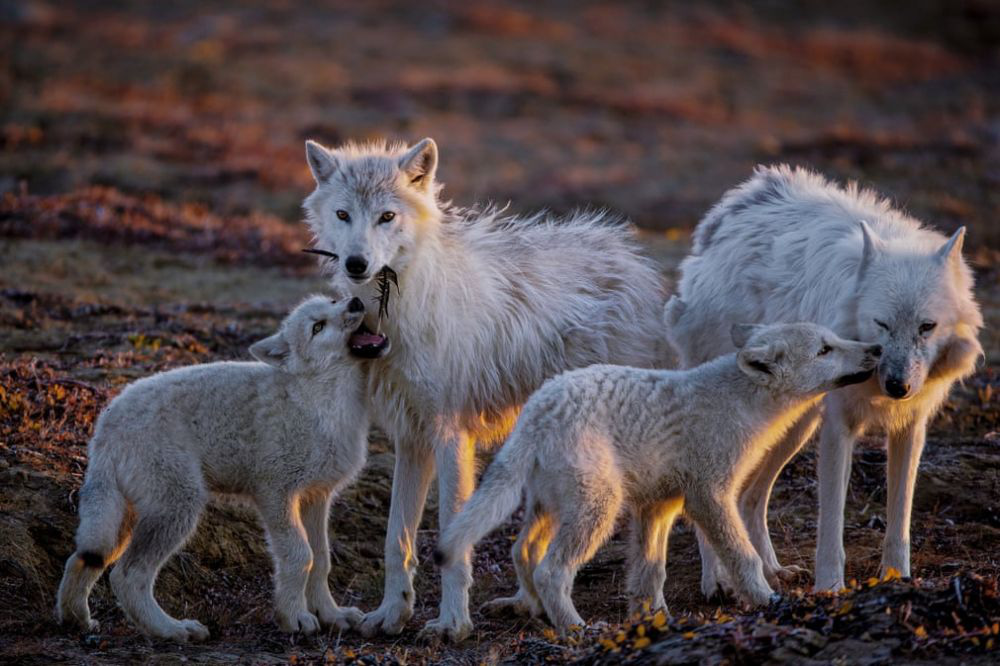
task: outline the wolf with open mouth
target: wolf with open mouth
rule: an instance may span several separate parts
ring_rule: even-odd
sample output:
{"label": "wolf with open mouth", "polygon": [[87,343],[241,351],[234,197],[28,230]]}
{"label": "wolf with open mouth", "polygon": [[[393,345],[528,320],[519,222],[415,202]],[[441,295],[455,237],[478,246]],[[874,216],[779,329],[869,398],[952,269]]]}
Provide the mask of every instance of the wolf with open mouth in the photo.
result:
{"label": "wolf with open mouth", "polygon": [[[398,634],[412,614],[415,599],[412,580],[417,565],[415,540],[431,478],[439,474],[440,525],[444,528],[474,490],[476,445],[502,441],[510,431],[522,402],[548,378],[566,370],[602,362],[651,368],[664,365],[668,354],[660,317],[666,292],[659,270],[639,253],[632,230],[604,213],[580,213],[561,218],[545,214],[514,218],[494,209],[461,210],[440,202],[435,176],[438,160],[437,144],[427,138],[415,145],[351,144],[332,150],[310,141],[305,152],[317,186],[303,203],[316,247],[330,254],[325,262],[338,286],[371,303],[393,290],[380,318],[369,309],[365,328],[354,336],[360,354],[391,341],[391,348],[369,374],[374,419],[395,443],[396,459],[387,540],[384,602],[364,619],[362,632]],[[470,554],[465,552],[461,565],[443,577],[440,616],[426,625],[427,632],[459,640],[472,630],[467,601],[471,575]],[[398,285],[385,285],[386,268],[397,277]],[[497,604],[518,607],[519,596]]]}

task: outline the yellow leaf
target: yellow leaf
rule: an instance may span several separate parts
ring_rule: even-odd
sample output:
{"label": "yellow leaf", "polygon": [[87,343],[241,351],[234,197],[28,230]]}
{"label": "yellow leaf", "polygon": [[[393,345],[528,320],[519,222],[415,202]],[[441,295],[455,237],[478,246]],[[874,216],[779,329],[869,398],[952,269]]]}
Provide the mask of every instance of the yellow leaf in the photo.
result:
{"label": "yellow leaf", "polygon": [[646,628],[643,624],[639,624],[636,629],[636,632],[639,637],[644,637],[646,632]]}
{"label": "yellow leaf", "polygon": [[927,632],[925,628],[921,625],[914,630],[914,634],[919,638],[923,639],[927,637]]}
{"label": "yellow leaf", "polygon": [[656,628],[662,628],[666,623],[666,615],[663,610],[659,610],[652,618],[652,625]]}
{"label": "yellow leaf", "polygon": [[868,579],[867,583],[868,587],[873,587],[875,586],[880,582],[878,578],[872,577]]}
{"label": "yellow leaf", "polygon": [[643,637],[636,639],[633,643],[633,647],[637,649],[645,648],[650,645],[651,641],[648,637]]}
{"label": "yellow leaf", "polygon": [[610,640],[605,638],[600,640],[600,644],[607,650],[612,650],[616,649],[616,644]]}
{"label": "yellow leaf", "polygon": [[894,567],[889,567],[881,580],[885,581],[897,580],[903,577],[900,571]]}
{"label": "yellow leaf", "polygon": [[546,628],[543,632],[543,635],[547,640],[554,641],[556,640],[556,634],[554,630],[550,628]]}
{"label": "yellow leaf", "polygon": [[688,639],[692,639],[695,637],[695,633],[693,631],[689,631],[682,634],[683,638]]}
{"label": "yellow leaf", "polygon": [[614,639],[616,643],[621,643],[625,641],[626,635],[623,631],[619,631],[616,635]]}

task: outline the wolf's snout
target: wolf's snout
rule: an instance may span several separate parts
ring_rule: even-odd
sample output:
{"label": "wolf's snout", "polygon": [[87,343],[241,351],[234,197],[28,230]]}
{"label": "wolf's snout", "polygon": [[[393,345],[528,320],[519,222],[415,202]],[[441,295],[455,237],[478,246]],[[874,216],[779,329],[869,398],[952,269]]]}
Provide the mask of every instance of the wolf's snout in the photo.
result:
{"label": "wolf's snout", "polygon": [[866,353],[876,358],[880,357],[882,353],[882,349],[881,345],[876,344],[871,346],[866,349]]}
{"label": "wolf's snout", "polygon": [[353,297],[348,304],[347,308],[348,312],[353,313],[363,312],[365,309],[363,302],[359,297]]}
{"label": "wolf's snout", "polygon": [[368,262],[364,257],[357,255],[350,255],[345,261],[345,268],[349,275],[353,277],[360,277],[365,275],[368,267]]}
{"label": "wolf's snout", "polygon": [[895,399],[900,399],[906,397],[910,390],[910,385],[895,377],[892,377],[885,380],[885,392],[891,397]]}

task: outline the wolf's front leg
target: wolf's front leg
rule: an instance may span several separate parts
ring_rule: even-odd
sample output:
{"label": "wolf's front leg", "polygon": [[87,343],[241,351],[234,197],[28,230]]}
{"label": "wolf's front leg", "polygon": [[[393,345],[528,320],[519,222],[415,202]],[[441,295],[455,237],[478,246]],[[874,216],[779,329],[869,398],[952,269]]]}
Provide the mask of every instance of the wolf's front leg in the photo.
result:
{"label": "wolf's front leg", "polygon": [[[443,531],[473,493],[475,480],[475,441],[463,433],[455,437],[442,441],[436,451],[439,492],[439,530]],[[441,583],[442,596],[438,619],[427,622],[423,630],[423,634],[459,641],[467,637],[473,628],[469,612],[469,589],[471,585],[471,550],[462,554],[441,571],[442,578]]]}
{"label": "wolf's front leg", "polygon": [[306,601],[308,610],[316,615],[323,626],[335,626],[343,631],[358,626],[363,618],[363,613],[355,607],[339,607],[330,593],[328,577],[331,569],[329,536],[328,531],[329,508],[332,500],[332,493],[316,493],[303,498],[301,505],[302,520],[308,536],[309,543],[313,556],[313,566],[309,573],[306,588]]}
{"label": "wolf's front leg", "polygon": [[909,426],[901,431],[890,434],[888,439],[887,474],[887,523],[880,574],[885,575],[891,567],[905,577],[910,577],[910,527],[912,503],[918,467],[926,437],[926,415],[920,413]]}
{"label": "wolf's front leg", "polygon": [[306,531],[303,525],[298,498],[293,496],[257,497],[258,508],[262,517],[274,560],[274,600],[276,621],[282,631],[290,633],[300,632],[306,635],[316,633],[320,627],[318,619],[307,607],[305,594],[310,570],[313,564],[313,558]]}
{"label": "wolf's front leg", "polygon": [[415,545],[416,535],[422,516],[428,490],[434,471],[434,456],[431,448],[420,441],[397,442],[391,501],[385,548],[385,583],[383,601],[377,609],[365,615],[361,625],[361,631],[366,637],[381,632],[391,635],[399,634],[412,615],[415,598],[412,581],[418,563]]}
{"label": "wolf's front leg", "polygon": [[852,455],[855,442],[862,430],[862,425],[851,422],[849,411],[834,392],[825,397],[825,413],[819,439],[818,473],[819,491],[819,517],[816,558],[815,590],[838,590],[844,588],[844,570],[846,558],[843,543],[844,516],[847,489],[850,476]]}

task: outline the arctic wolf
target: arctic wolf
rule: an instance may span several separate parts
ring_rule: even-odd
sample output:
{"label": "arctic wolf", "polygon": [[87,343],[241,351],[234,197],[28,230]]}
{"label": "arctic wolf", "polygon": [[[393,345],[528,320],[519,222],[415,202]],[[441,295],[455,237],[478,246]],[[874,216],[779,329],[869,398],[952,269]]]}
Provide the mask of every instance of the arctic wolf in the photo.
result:
{"label": "arctic wolf", "polygon": [[762,564],[737,511],[737,496],[743,480],[787,428],[833,388],[864,381],[871,377],[881,351],[880,346],[842,340],[825,328],[810,324],[732,327],[733,344],[741,350],[687,371],[649,370],[604,365],[568,372],[552,379],[527,401],[513,434],[488,471],[485,480],[443,534],[437,555],[446,567],[515,510],[526,487],[526,522],[512,551],[521,587],[531,593],[523,609],[537,615],[543,607],[551,622],[560,629],[584,624],[569,598],[576,570],[611,536],[618,513],[627,508],[632,518],[627,584],[632,611],[648,603],[655,609],[665,608],[663,593],[668,534],[677,515],[684,510],[715,546],[741,597],[752,605],[769,602],[773,592],[763,574]]}
{"label": "arctic wolf", "polygon": [[[767,502],[774,481],[789,458],[808,440],[823,416],[819,447],[820,510],[815,582],[818,589],[839,589],[844,583],[843,515],[853,442],[869,428],[883,428],[888,434],[887,526],[882,559],[883,573],[891,567],[910,576],[909,527],[914,484],[928,419],[937,411],[955,381],[971,373],[982,352],[977,336],[983,320],[973,296],[971,271],[961,256],[964,227],[948,238],[892,208],[888,202],[853,185],[843,189],[810,172],[783,166],[759,169],[749,181],[727,193],[697,226],[691,255],[683,261],[677,299],[666,306],[668,333],[686,367],[700,363],[732,349],[725,333],[733,322],[813,321],[829,326],[842,337],[880,343],[884,349],[876,378],[862,385],[829,394],[822,407],[808,412],[761,466],[743,495],[742,507],[752,537],[770,575],[782,574],[767,532]],[[711,595],[719,583],[710,549],[703,546],[703,591]]]}
{"label": "arctic wolf", "polygon": [[[392,350],[369,376],[374,418],[396,445],[396,462],[385,550],[386,570],[384,601],[362,623],[362,632],[398,634],[412,614],[414,599],[412,579],[417,563],[414,542],[431,479],[437,469],[440,497],[439,524],[445,527],[473,490],[475,445],[501,441],[513,425],[520,404],[549,377],[567,369],[605,362],[646,367],[661,364],[668,348],[662,332],[663,282],[653,263],[640,256],[631,230],[602,214],[578,213],[562,219],[542,214],[520,219],[493,211],[459,210],[439,202],[435,173],[439,156],[434,141],[426,138],[413,146],[374,144],[327,149],[314,142],[307,142],[307,159],[318,186],[304,203],[316,247],[339,256],[329,267],[358,296],[373,301],[383,267],[397,275],[385,317],[367,316],[369,329],[392,340]],[[471,570],[468,553],[443,577],[440,616],[426,625],[426,631],[460,639],[472,629],[467,605]]]}
{"label": "arctic wolf", "polygon": [[363,362],[348,354],[349,340],[361,324],[365,305],[356,298],[335,303],[324,297],[313,297],[300,304],[287,318],[278,333],[254,344],[249,351],[262,362],[211,363],[166,372],[132,383],[99,417],[89,448],[89,463],[80,499],[76,550],[67,562],[56,605],[57,619],[94,630],[87,602],[90,591],[104,569],[119,559],[110,576],[112,588],[127,616],[147,635],[180,641],[206,639],[209,631],[197,620],[171,618],[155,601],[152,592],[159,568],[192,532],[211,492],[237,493],[250,497],[261,514],[275,561],[275,610],[282,631],[312,633],[322,624],[347,628],[363,619],[359,609],[338,607],[330,594],[327,578],[329,571],[328,512],[333,495],[355,478],[366,460],[368,427]]}

